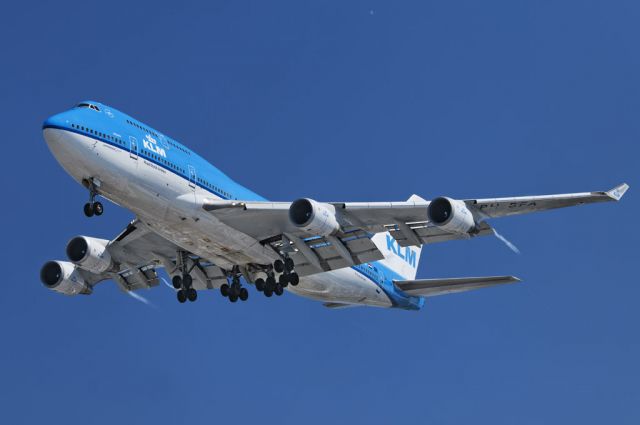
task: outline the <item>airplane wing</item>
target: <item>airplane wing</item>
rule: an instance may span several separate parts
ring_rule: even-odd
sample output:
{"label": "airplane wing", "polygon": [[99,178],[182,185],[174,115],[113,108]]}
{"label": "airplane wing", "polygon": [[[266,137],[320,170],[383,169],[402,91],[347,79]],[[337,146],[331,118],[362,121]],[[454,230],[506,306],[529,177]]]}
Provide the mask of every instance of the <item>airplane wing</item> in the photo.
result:
{"label": "airplane wing", "polygon": [[520,282],[519,278],[512,276],[494,276],[490,277],[477,277],[459,278],[437,279],[427,279],[404,281],[394,281],[394,284],[401,290],[409,295],[429,297],[478,289],[498,285]]}
{"label": "airplane wing", "polygon": [[[169,274],[176,270],[178,261],[176,254],[180,248],[149,229],[142,221],[135,219],[114,239],[107,244],[107,249],[114,263],[114,268],[108,272],[101,274],[95,274],[83,269],[78,269],[90,287],[103,280],[113,279],[123,291],[130,291],[157,286],[160,281],[156,269],[163,266]],[[196,261],[195,257],[188,255],[185,259],[192,267],[193,287],[198,290],[218,288],[226,281],[226,276],[220,268],[213,264],[202,260]]]}
{"label": "airplane wing", "polygon": [[[486,220],[501,217],[585,204],[620,200],[628,188],[628,184],[622,184],[608,191],[505,198],[456,200],[448,198],[438,198],[430,202],[416,195],[403,202],[338,202],[320,203],[309,200],[298,200],[293,203],[287,202],[204,200],[203,208],[231,227],[252,237],[264,244],[272,244],[275,250],[290,249],[297,265],[302,263],[324,271],[379,259],[381,255],[373,243],[365,241],[374,233],[389,232],[401,246],[419,245],[495,234]],[[300,226],[293,223],[289,215],[297,202],[306,201],[310,205],[309,216],[320,217],[323,221],[316,226]],[[331,217],[326,216],[333,216],[340,226],[325,234],[319,234],[317,229],[326,230]],[[348,242],[358,240],[351,246]],[[323,249],[323,254],[317,251]]]}
{"label": "airplane wing", "polygon": [[591,203],[619,201],[629,188],[628,184],[622,184],[608,191],[578,193],[538,196],[531,196],[504,198],[465,200],[467,206],[477,212],[480,217],[487,218],[494,218],[527,213],[567,207]]}

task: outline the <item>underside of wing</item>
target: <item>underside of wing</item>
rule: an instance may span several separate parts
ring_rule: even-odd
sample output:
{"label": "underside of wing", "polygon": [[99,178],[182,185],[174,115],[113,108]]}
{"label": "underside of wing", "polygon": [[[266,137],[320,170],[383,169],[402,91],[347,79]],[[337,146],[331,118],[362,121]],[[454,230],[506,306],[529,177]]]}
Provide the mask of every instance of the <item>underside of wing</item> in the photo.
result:
{"label": "underside of wing", "polygon": [[521,214],[568,207],[592,203],[619,201],[629,188],[628,184],[621,184],[608,191],[601,191],[565,194],[534,196],[528,196],[503,198],[466,200],[464,201],[471,210],[481,218],[493,218]]}
{"label": "underside of wing", "polygon": [[[346,241],[350,234],[363,233],[369,237],[376,233],[387,232],[403,247],[412,246],[491,235],[495,233],[486,220],[505,216],[529,213],[585,204],[620,200],[629,187],[626,183],[607,191],[587,192],[553,195],[459,200],[443,197],[428,201],[416,195],[403,202],[337,202],[321,203],[310,200],[302,200],[294,202],[246,202],[211,200],[204,203],[203,208],[231,227],[252,237],[263,244],[281,240],[285,234],[292,241],[304,242],[312,248],[296,247],[295,254],[315,271],[325,271],[369,261],[376,256],[367,255],[376,250],[374,244],[358,243],[358,252],[353,251]],[[317,226],[296,226],[291,220],[291,209],[300,201],[310,205],[309,217],[330,217],[336,227],[330,229],[332,237],[322,236],[324,242],[317,244],[311,240],[319,235]]]}
{"label": "underside of wing", "polygon": [[436,279],[428,279],[404,281],[394,281],[395,285],[406,294],[425,297],[429,297],[466,291],[504,284],[520,282],[519,278],[512,276],[493,276],[489,277],[472,277],[458,278]]}
{"label": "underside of wing", "polygon": [[223,223],[255,239],[260,244],[271,247],[274,251],[291,257],[295,264],[295,271],[301,276],[324,272],[383,259],[383,255],[371,240],[372,233],[353,226],[345,226],[330,234],[320,234],[304,230],[292,224],[288,214],[291,202],[248,202],[226,201],[208,201],[203,207]]}
{"label": "underside of wing", "polygon": [[215,288],[226,282],[226,276],[222,270],[214,264],[185,252],[179,259],[178,253],[183,252],[181,248],[154,232],[141,221],[136,219],[130,223],[125,230],[106,246],[114,262],[114,271],[103,278],[113,278],[123,290],[129,291],[152,287],[158,285],[159,279],[157,272],[157,267],[164,267],[168,274],[173,274],[177,269],[180,261],[185,262],[190,270],[193,278],[193,287],[198,290]]}

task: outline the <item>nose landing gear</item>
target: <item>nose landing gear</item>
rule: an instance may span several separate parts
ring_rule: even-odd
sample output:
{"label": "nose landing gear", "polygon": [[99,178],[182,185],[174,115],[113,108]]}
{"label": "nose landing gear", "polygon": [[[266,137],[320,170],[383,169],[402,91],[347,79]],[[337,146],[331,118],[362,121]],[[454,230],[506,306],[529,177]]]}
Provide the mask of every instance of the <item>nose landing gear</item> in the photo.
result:
{"label": "nose landing gear", "polygon": [[98,216],[102,215],[104,211],[104,208],[101,202],[95,200],[97,193],[96,184],[92,178],[87,180],[83,180],[83,184],[89,189],[89,202],[85,204],[83,209],[84,213],[87,217]]}

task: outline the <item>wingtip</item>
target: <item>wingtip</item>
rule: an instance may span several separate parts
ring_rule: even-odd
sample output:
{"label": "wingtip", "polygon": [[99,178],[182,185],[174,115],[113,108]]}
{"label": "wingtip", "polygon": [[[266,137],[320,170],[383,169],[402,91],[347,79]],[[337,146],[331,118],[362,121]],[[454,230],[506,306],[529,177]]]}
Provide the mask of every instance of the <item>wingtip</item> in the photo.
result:
{"label": "wingtip", "polygon": [[629,184],[623,183],[606,192],[607,195],[616,201],[618,201],[622,198],[629,188]]}

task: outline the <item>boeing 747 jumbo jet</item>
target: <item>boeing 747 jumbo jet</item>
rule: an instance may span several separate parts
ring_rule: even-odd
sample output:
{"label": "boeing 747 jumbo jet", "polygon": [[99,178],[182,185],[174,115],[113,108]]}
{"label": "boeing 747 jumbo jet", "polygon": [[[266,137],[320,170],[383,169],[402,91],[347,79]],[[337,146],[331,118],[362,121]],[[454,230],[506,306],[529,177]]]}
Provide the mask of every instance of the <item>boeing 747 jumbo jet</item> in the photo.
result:
{"label": "boeing 747 jumbo jet", "polygon": [[65,247],[69,261],[49,261],[41,268],[40,279],[47,288],[66,295],[91,294],[97,283],[112,278],[124,292],[157,286],[160,280],[158,269],[163,267],[170,276],[179,302],[196,301],[199,290],[216,289],[231,302],[246,301],[249,296],[247,286],[252,285],[266,296],[282,295],[285,288],[298,295],[320,301],[332,308],[362,305],[419,310],[427,297],[520,281],[514,276],[500,276],[444,279],[415,279],[422,245],[496,234],[486,220],[500,217],[584,204],[620,200],[628,188],[625,183],[608,191],[525,197],[462,200],[441,197],[428,201],[416,195],[403,202],[321,202],[306,198],[288,202],[271,202],[236,183],[211,164],[177,141],[115,109],[97,102],[88,101],[47,119],[43,125],[44,138],[53,155],[66,171],[87,189],[89,196],[83,212],[89,217],[103,215],[104,209],[98,195],[132,211],[136,218],[112,240],[83,236],[73,237]]}

